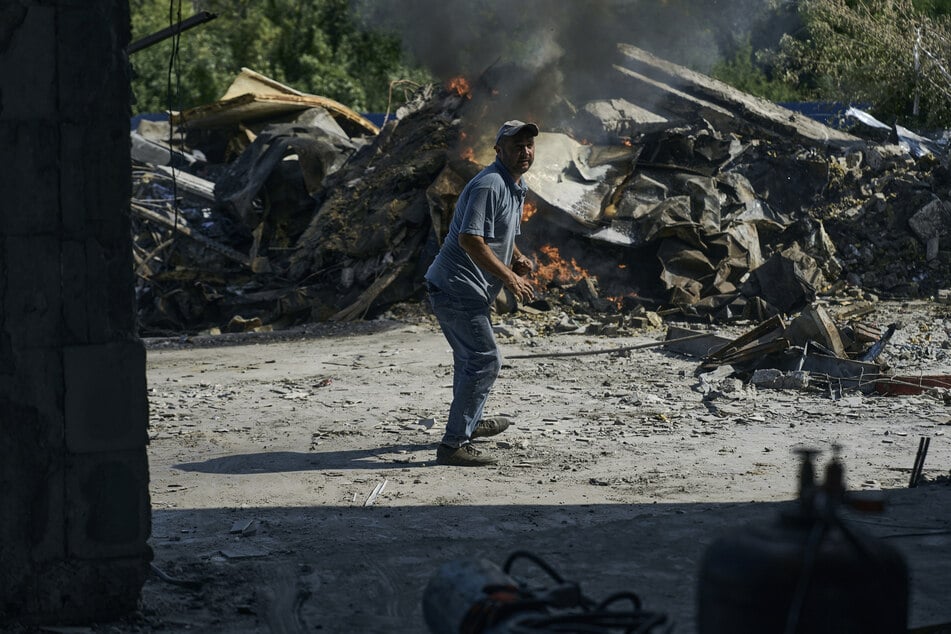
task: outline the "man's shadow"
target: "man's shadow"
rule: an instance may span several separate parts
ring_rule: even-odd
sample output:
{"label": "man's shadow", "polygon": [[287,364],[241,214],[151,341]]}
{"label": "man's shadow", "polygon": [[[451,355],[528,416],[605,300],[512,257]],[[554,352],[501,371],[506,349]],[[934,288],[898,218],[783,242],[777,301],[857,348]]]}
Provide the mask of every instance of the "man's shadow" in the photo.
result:
{"label": "man's shadow", "polygon": [[[378,448],[323,452],[303,452],[281,451],[223,456],[198,462],[182,463],[172,466],[179,470],[205,473],[244,474],[351,469],[400,469],[410,467],[422,467],[435,464],[435,444],[402,444]],[[418,452],[425,452],[426,459],[422,459]]]}

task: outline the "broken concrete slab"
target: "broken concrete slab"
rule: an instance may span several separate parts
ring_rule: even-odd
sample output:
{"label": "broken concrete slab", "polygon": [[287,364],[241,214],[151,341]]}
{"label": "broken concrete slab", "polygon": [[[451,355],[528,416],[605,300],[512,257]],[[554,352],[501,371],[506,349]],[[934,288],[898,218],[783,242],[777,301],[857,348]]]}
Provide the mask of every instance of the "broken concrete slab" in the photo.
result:
{"label": "broken concrete slab", "polygon": [[[641,106],[624,99],[606,99],[588,102],[583,108],[584,115],[580,115],[575,127],[575,132],[595,143],[608,142],[618,138],[635,136],[639,134],[660,131],[670,126],[669,120]],[[584,121],[588,114],[593,120],[587,126]]]}
{"label": "broken concrete slab", "polygon": [[914,233],[922,243],[927,244],[932,240],[938,239],[943,235],[947,235],[947,228],[951,222],[951,209],[945,201],[936,198],[917,211],[908,221],[909,226]]}
{"label": "broken concrete slab", "polygon": [[712,105],[717,111],[730,113],[726,120],[741,121],[755,125],[764,133],[788,138],[793,137],[813,145],[846,148],[862,147],[866,144],[862,139],[825,125],[766,100],[749,95],[713,78],[662,59],[640,48],[627,44],[618,44],[619,50],[625,58],[625,62],[633,71],[629,76],[640,73],[656,86],[663,82],[671,85],[671,94],[686,95],[700,103]]}

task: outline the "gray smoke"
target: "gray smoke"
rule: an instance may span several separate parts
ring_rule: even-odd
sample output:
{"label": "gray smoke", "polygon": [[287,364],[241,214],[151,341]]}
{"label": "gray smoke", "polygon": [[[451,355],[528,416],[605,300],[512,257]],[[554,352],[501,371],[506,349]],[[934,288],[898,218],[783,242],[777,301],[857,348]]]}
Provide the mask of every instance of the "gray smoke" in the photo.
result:
{"label": "gray smoke", "polygon": [[541,121],[555,104],[567,102],[579,106],[590,100],[618,97],[618,84],[624,81],[612,66],[619,62],[617,43],[633,44],[671,61],[705,72],[721,59],[724,43],[745,35],[777,0],[354,0],[356,11],[370,28],[399,35],[408,54],[442,80],[462,75],[471,81],[482,78],[497,95],[499,108]]}
{"label": "gray smoke", "polygon": [[611,60],[616,42],[630,43],[701,71],[708,69],[720,56],[718,41],[726,34],[738,35],[746,32],[778,0],[354,0],[356,11],[370,28],[398,34],[412,55],[443,79],[461,74],[475,75],[497,60],[520,63],[538,71],[559,60],[569,68],[582,68]]}

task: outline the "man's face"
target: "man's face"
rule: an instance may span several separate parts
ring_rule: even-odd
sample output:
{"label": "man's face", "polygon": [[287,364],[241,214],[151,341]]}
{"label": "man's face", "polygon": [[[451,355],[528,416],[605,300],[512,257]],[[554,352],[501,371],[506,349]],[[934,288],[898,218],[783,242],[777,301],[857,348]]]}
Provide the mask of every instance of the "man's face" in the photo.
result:
{"label": "man's face", "polygon": [[502,137],[496,148],[497,155],[502,163],[516,179],[520,178],[532,165],[534,161],[535,146],[534,137],[529,130],[523,130],[518,135]]}

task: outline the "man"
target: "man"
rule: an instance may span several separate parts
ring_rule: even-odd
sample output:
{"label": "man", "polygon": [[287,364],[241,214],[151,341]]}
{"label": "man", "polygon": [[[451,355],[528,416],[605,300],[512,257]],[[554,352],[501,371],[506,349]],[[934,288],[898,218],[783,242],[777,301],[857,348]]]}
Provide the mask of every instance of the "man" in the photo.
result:
{"label": "man", "polygon": [[445,432],[437,452],[437,464],[463,466],[495,465],[496,458],[470,444],[472,438],[495,435],[510,426],[506,419],[482,420],[484,404],[501,368],[501,357],[494,338],[490,317],[491,306],[503,286],[509,289],[519,301],[533,298],[532,286],[524,276],[532,270],[532,262],[518,251],[514,237],[519,234],[522,210],[527,188],[522,178],[534,162],[534,139],[538,134],[537,124],[513,120],[502,124],[495,139],[496,160],[473,178],[460,194],[447,236],[440,251],[425,275],[432,308],[453,351],[454,368],[453,395]]}

